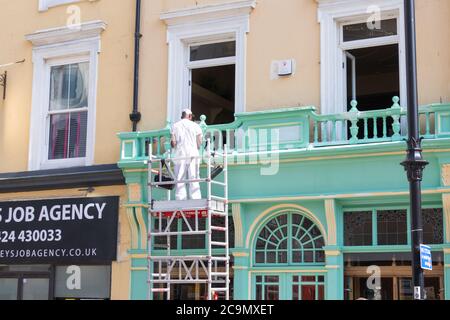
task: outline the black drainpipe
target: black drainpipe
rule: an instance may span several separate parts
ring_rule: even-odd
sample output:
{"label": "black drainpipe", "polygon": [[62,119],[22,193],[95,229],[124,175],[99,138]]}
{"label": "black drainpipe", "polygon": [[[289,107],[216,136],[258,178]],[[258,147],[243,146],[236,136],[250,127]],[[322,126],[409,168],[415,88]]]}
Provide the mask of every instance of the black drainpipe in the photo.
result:
{"label": "black drainpipe", "polygon": [[140,39],[142,35],[140,31],[141,19],[141,0],[136,0],[136,14],[135,37],[135,42],[134,65],[134,78],[133,101],[133,111],[130,115],[130,119],[133,124],[133,132],[137,132],[137,124],[141,119],[141,114],[138,109],[139,95],[139,70],[140,54],[139,56],[140,50]]}

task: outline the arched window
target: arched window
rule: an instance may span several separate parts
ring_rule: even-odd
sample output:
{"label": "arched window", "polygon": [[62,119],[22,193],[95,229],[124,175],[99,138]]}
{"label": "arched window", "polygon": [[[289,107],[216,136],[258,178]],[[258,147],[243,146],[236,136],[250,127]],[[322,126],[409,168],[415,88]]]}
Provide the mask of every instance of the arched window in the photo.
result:
{"label": "arched window", "polygon": [[303,215],[296,213],[287,213],[277,216],[264,225],[257,236],[255,252],[255,263],[258,264],[322,264],[326,261],[323,247],[325,245],[324,238],[320,230],[310,219]]}

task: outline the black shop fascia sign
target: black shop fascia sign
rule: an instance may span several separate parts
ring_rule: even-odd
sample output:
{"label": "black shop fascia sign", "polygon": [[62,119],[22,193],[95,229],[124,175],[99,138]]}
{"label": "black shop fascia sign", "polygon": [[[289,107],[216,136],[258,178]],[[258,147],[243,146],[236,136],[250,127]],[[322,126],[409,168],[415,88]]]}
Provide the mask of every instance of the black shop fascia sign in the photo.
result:
{"label": "black shop fascia sign", "polygon": [[0,264],[108,264],[116,260],[117,252],[118,216],[119,197],[103,197],[99,198],[77,198],[28,201],[0,202]]}

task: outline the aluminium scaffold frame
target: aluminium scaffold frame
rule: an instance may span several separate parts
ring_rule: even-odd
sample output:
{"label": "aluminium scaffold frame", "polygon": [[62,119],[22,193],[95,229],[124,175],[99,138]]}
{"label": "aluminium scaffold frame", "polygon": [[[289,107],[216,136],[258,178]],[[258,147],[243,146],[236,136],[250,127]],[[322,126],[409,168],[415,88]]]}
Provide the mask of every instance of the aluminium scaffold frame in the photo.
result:
{"label": "aluminium scaffold frame", "polygon": [[[153,300],[158,293],[160,298],[171,299],[171,285],[196,284],[205,284],[207,288],[206,300],[212,300],[220,298],[230,300],[230,265],[228,199],[228,171],[227,146],[223,148],[223,153],[212,152],[209,139],[204,156],[184,158],[157,157],[152,155],[151,146],[149,148],[148,175],[148,199],[149,203],[147,248],[148,252],[148,299]],[[193,183],[206,184],[206,198],[198,200],[178,200],[172,199],[171,190],[166,190],[164,200],[154,200],[155,188],[159,189],[181,183]],[[190,254],[172,255],[171,241],[172,237],[183,236],[194,236],[205,235],[205,247],[202,254],[196,255]],[[177,161],[186,162],[203,160],[206,162],[206,178],[176,180],[171,168]],[[223,158],[223,181],[216,181],[212,175],[214,166],[213,161],[217,156]],[[168,181],[162,178],[165,166],[173,181]],[[181,218],[184,229],[175,227]],[[222,235],[223,241],[216,241],[215,235]],[[219,195],[215,194],[219,190],[223,192]]]}

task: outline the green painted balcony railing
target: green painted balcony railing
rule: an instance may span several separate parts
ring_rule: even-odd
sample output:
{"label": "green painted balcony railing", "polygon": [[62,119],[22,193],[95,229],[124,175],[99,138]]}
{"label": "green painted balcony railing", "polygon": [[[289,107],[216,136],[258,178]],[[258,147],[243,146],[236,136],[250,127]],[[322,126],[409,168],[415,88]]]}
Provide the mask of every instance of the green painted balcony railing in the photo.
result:
{"label": "green painted balcony railing", "polygon": [[[400,107],[398,97],[393,97],[393,104],[390,108],[363,112],[359,112],[357,101],[352,101],[350,111],[342,114],[324,115],[317,114],[314,107],[302,107],[236,114],[234,122],[229,124],[207,126],[206,117],[202,115],[200,124],[206,137],[210,139],[215,150],[222,151],[225,143],[230,154],[249,153],[291,149],[318,148],[329,146],[367,144],[374,143],[400,141],[406,138],[406,110]],[[121,144],[121,162],[148,160],[149,146],[153,155],[163,156],[170,147],[170,123],[165,128],[155,131],[120,133]],[[450,138],[450,104],[433,104],[420,107],[419,116],[420,120],[421,136],[426,139]]]}

